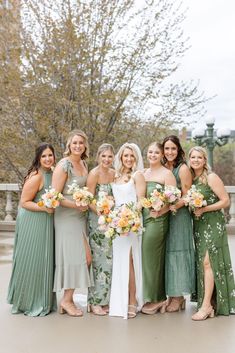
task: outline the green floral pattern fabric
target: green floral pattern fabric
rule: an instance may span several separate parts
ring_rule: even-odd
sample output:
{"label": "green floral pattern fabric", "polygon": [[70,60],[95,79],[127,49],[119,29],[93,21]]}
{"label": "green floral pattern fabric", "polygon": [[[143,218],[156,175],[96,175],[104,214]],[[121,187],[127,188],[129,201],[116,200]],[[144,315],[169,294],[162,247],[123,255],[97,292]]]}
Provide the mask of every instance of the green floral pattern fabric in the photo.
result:
{"label": "green floral pattern fabric", "polygon": [[[207,250],[209,255],[210,261],[214,276],[215,284],[215,289],[213,294],[216,304],[216,311],[217,315],[228,315],[235,312],[235,290],[234,277],[231,262],[224,215],[222,211],[218,210],[219,211],[207,212],[197,219],[194,215],[194,232],[196,251],[197,275],[198,307],[202,305],[204,294],[204,278],[203,263]],[[197,178],[194,183],[199,191],[204,195],[204,198],[207,202],[208,205],[218,202],[218,198],[208,184],[203,184]]]}
{"label": "green floral pattern fabric", "polygon": [[[88,293],[88,303],[95,305],[108,305],[109,303],[111,282],[112,268],[112,248],[109,243],[109,240],[105,237],[104,233],[100,232],[98,228],[98,217],[94,212],[90,211],[89,214],[89,239],[92,256],[92,261],[94,282],[94,286],[90,287]],[[99,191],[106,191],[109,195],[113,195],[112,194],[111,184],[97,184],[95,196],[97,199]]]}

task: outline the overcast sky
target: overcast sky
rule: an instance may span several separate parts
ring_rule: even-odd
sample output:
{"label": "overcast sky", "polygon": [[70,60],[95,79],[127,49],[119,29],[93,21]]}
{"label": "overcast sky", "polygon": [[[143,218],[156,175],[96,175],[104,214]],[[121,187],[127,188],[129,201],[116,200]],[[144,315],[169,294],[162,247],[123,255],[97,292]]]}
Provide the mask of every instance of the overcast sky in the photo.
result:
{"label": "overcast sky", "polygon": [[[191,49],[188,50],[179,70],[175,77],[186,80],[191,79],[200,79],[200,89],[204,91],[209,96],[218,95],[214,99],[205,105],[209,115],[213,115],[216,121],[214,127],[221,128],[227,127],[235,131],[235,0],[182,0],[185,7],[188,7],[187,18],[184,24],[185,35],[190,37]],[[194,124],[195,128],[199,126],[206,126],[201,119],[198,124]]]}

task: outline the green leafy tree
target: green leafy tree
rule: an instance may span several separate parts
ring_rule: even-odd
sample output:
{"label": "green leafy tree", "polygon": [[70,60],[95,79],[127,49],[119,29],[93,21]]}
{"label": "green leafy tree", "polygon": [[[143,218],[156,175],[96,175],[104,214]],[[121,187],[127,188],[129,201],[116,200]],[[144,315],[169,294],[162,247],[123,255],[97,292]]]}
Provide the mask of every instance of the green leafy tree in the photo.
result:
{"label": "green leafy tree", "polygon": [[[21,14],[20,32],[10,35],[7,29],[11,24],[19,23],[19,17],[11,16],[11,21],[6,22],[4,36],[0,32],[0,42],[13,43],[16,39],[20,52],[14,54],[14,58],[19,64],[15,66],[14,76],[8,64],[8,70],[0,72],[1,82],[10,82],[10,89],[2,88],[4,92],[0,97],[1,110],[0,117],[3,128],[0,137],[3,142],[0,158],[4,159],[4,167],[22,179],[24,169],[32,158],[32,150],[41,141],[50,141],[55,147],[59,157],[64,149],[67,134],[71,129],[78,128],[82,129],[87,133],[91,147],[91,155],[94,155],[98,145],[105,141],[113,143],[115,147],[128,140],[135,140],[144,150],[147,144],[173,123],[181,123],[183,118],[203,112],[204,97],[193,82],[186,83],[170,84],[170,77],[177,69],[181,58],[187,48],[187,43],[180,28],[185,16],[178,1],[166,0],[146,1],[139,7],[134,0],[89,0],[85,1],[73,0],[20,0]],[[1,55],[1,64],[6,65],[6,59]]]}

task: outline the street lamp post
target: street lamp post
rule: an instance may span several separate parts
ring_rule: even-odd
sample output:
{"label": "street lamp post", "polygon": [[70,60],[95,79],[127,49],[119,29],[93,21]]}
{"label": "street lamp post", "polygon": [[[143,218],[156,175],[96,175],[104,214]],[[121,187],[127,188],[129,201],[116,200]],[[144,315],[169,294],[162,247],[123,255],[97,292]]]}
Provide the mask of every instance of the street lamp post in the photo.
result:
{"label": "street lamp post", "polygon": [[215,136],[214,131],[214,126],[215,120],[213,117],[209,117],[206,119],[206,123],[207,127],[206,130],[202,129],[198,129],[193,132],[193,137],[197,144],[201,146],[205,146],[207,148],[208,154],[208,162],[211,168],[213,169],[213,152],[214,148],[216,145],[221,146],[225,145],[228,141],[230,134],[230,130],[228,129],[222,129],[217,132],[217,136]]}

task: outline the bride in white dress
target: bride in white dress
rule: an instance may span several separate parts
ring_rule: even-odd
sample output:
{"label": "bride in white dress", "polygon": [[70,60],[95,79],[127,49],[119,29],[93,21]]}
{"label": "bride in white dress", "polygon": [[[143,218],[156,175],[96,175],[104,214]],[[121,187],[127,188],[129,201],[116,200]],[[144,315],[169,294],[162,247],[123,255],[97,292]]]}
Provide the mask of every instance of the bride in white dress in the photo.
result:
{"label": "bride in white dress", "polygon": [[[137,311],[140,311],[143,304],[142,285],[141,241],[142,235],[137,235],[130,232],[127,236],[121,236],[114,239],[113,244],[113,263],[112,278],[109,316],[119,316],[125,318],[135,318]],[[145,196],[146,186],[145,180],[140,170],[143,169],[143,163],[141,153],[137,145],[130,143],[125,143],[120,149],[116,157],[115,165],[116,175],[115,182],[111,184],[116,207],[132,202],[136,203],[139,208],[140,206],[139,199]]]}

